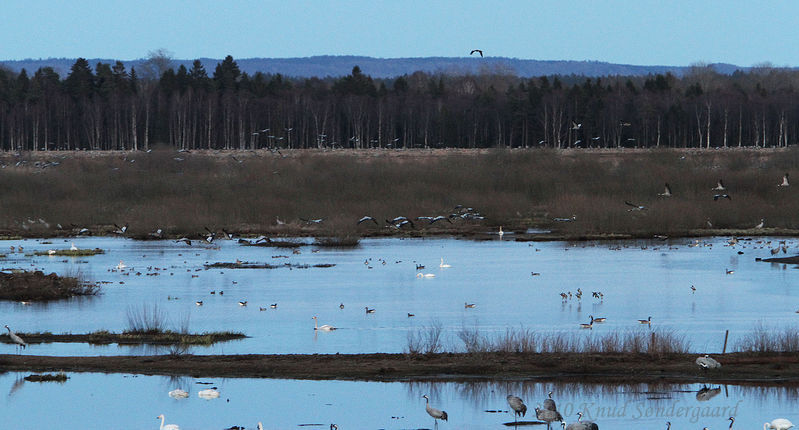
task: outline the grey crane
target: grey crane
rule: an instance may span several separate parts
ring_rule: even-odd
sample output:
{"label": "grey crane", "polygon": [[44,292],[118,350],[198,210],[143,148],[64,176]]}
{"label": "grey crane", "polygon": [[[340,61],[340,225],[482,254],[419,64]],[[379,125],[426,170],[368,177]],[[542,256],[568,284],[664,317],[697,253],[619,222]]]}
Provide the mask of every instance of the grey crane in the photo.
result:
{"label": "grey crane", "polygon": [[425,410],[430,416],[434,418],[436,428],[438,420],[448,421],[448,416],[446,412],[438,409],[432,408],[429,404],[429,399],[426,394],[422,396],[426,401],[426,405]]}
{"label": "grey crane", "polygon": [[507,398],[507,402],[514,412],[514,420],[516,421],[518,416],[520,415],[523,417],[526,415],[527,408],[522,399],[516,396],[508,394]]}
{"label": "grey crane", "polygon": [[26,348],[27,344],[23,339],[12,331],[8,325],[5,325],[5,327],[8,331],[9,332],[9,336],[16,347],[19,347],[23,349]]}
{"label": "grey crane", "polygon": [[721,367],[721,364],[719,362],[705,354],[703,357],[699,357],[694,361],[697,365],[706,370],[708,369],[712,369]]}
{"label": "grey crane", "polygon": [[567,426],[565,422],[561,420],[562,427],[568,430],[598,430],[599,428],[595,422],[591,421],[581,421],[583,415],[582,412],[578,412],[578,421]]}
{"label": "grey crane", "polygon": [[563,422],[563,417],[559,412],[555,410],[543,409],[537,406],[535,410],[536,414],[536,418],[547,423],[547,428],[550,428],[552,422],[559,421]]}
{"label": "grey crane", "polygon": [[545,409],[553,411],[557,411],[556,403],[555,402],[552,398],[553,391],[549,391],[548,393],[548,397],[543,401],[543,409]]}

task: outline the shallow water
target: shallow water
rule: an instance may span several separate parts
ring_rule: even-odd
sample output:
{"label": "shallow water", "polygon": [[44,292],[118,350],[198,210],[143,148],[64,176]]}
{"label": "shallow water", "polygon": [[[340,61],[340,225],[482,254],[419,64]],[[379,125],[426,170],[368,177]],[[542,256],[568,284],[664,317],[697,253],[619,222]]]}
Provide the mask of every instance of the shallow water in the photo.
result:
{"label": "shallow water", "polygon": [[[138,241],[116,238],[89,238],[5,241],[3,246],[24,246],[24,253],[9,254],[0,264],[2,268],[40,269],[66,274],[79,272],[91,281],[104,281],[100,296],[42,304],[0,303],[3,322],[19,332],[49,331],[78,333],[99,330],[123,331],[127,326],[126,311],[154,305],[168,313],[172,327],[188,322],[191,332],[227,330],[242,331],[250,338],[193,350],[197,353],[312,353],[403,352],[409,331],[440,323],[445,344],[452,349],[463,348],[457,333],[466,326],[490,335],[502,334],[509,327],[592,336],[613,331],[651,330],[636,320],[652,316],[652,327],[684,334],[695,351],[721,352],[725,330],[729,328],[731,344],[760,322],[769,327],[796,325],[799,289],[798,272],[791,266],[754,262],[755,257],[770,257],[768,245],[745,241],[735,247],[724,246],[727,238],[695,240],[564,243],[560,242],[533,243],[508,240],[475,241],[454,239],[366,239],[355,249],[327,249],[304,245],[296,256],[291,249],[244,247],[232,241],[190,246],[172,241]],[[32,345],[23,353],[49,355],[142,354],[164,353],[164,348],[55,344]],[[336,264],[329,268],[288,269],[205,269],[203,264],[238,260],[257,263]],[[79,258],[26,256],[36,250],[68,249],[72,241],[80,248],[103,248],[106,254]],[[319,323],[335,325],[340,330],[316,333],[313,329],[312,315],[319,316]],[[589,315],[609,319],[590,330],[579,330],[579,323],[588,322]],[[583,290],[583,298],[561,301],[560,292]],[[436,277],[417,278],[416,264],[427,266],[422,271]],[[13,352],[13,345],[0,343],[0,354]],[[121,260],[129,267],[123,272],[112,270]],[[605,299],[591,298],[591,291],[602,291]],[[797,242],[791,239],[789,252],[796,251]],[[475,303],[476,308],[464,309],[464,302]],[[375,314],[365,314],[365,306],[376,309]],[[452,267],[439,268],[441,258]],[[736,272],[727,276],[725,268]],[[249,306],[238,306],[245,299]]]}
{"label": "shallow water", "polygon": [[[795,412],[797,389],[721,386],[716,396],[706,401],[697,400],[696,391],[703,387],[695,384],[650,386],[644,385],[617,386],[520,382],[424,383],[278,380],[270,379],[202,379],[112,374],[73,373],[65,383],[37,383],[23,381],[24,373],[0,374],[0,394],[4,395],[0,409],[4,418],[4,428],[26,429],[157,429],[160,423],[155,417],[164,413],[167,423],[179,424],[182,429],[225,429],[237,424],[252,430],[260,420],[266,429],[306,428],[327,430],[330,423],[336,423],[340,429],[403,429],[434,428],[433,420],[425,413],[423,394],[429,395],[432,406],[447,411],[450,419],[437,425],[441,429],[506,429],[502,424],[513,420],[505,399],[509,392],[525,399],[529,409],[525,421],[535,421],[534,407],[552,390],[559,409],[569,423],[576,419],[576,412],[581,411],[605,428],[665,428],[665,421],[671,421],[674,428],[727,428],[730,414],[736,417],[735,428],[761,428],[764,421],[780,417],[799,423],[799,413]],[[215,386],[221,394],[217,399],[205,400],[198,397],[197,391]],[[167,392],[180,387],[191,394],[185,399],[171,399]],[[208,382],[213,385],[200,385],[196,382]]]}

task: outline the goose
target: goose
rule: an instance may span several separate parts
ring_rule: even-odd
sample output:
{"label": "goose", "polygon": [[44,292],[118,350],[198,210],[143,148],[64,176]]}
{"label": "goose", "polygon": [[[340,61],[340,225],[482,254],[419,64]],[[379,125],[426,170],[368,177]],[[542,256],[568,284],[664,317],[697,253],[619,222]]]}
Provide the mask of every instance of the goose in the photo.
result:
{"label": "goose", "polygon": [[448,416],[446,412],[441,410],[430,407],[429,403],[429,399],[426,394],[422,396],[426,401],[426,405],[425,409],[428,414],[433,417],[437,427],[437,420],[442,419],[440,420],[446,421],[448,420]]}
{"label": "goose", "polygon": [[696,288],[694,285],[691,285],[692,294],[695,294]]}
{"label": "goose", "polygon": [[410,318],[415,316],[415,314],[411,313],[407,313],[407,317]]}
{"label": "goose", "polygon": [[326,218],[322,217],[324,218],[314,219],[310,219],[300,218],[300,220],[305,222],[309,224],[321,224],[324,220]]}
{"label": "goose", "polygon": [[359,225],[364,222],[370,221],[374,223],[376,225],[378,225],[378,223],[373,217],[369,216],[365,216],[361,218],[360,218],[357,223]]}
{"label": "goose", "polygon": [[370,314],[375,313],[375,309],[374,308],[370,309],[367,305],[367,307],[365,307],[365,312],[366,314]]}
{"label": "goose", "polygon": [[585,329],[592,329],[593,322],[593,318],[592,317],[589,323],[582,323],[580,324],[580,328]]}
{"label": "goose", "polygon": [[165,418],[163,414],[162,414],[155,418],[161,420],[160,430],[180,430],[179,426],[175,424],[168,424],[166,425],[164,424]]}
{"label": "goose", "polygon": [[734,270],[726,269],[725,267],[725,272],[727,275],[731,275],[734,274]]}
{"label": "goose", "polygon": [[782,183],[777,186],[780,187],[785,187],[789,186],[789,183],[788,178],[789,174],[787,173],[785,173],[785,174],[783,177]]}
{"label": "goose", "polygon": [[559,217],[553,218],[553,221],[558,222],[571,222],[576,221],[576,215],[571,215],[573,216],[569,218],[565,218]]}
{"label": "goose", "polygon": [[473,49],[472,51],[471,49],[470,55],[473,55],[474,53],[478,53],[482,59],[483,55],[483,51],[479,49]]}
{"label": "goose", "polygon": [[343,310],[345,306],[344,307],[343,301],[339,306],[339,308]]}
{"label": "goose", "polygon": [[190,246],[191,246],[191,240],[185,237],[181,237],[175,241],[175,243],[179,243],[181,242],[185,243]]}
{"label": "goose", "polygon": [[439,221],[446,221],[452,224],[452,222],[449,218],[449,217],[444,216],[440,215],[430,219],[429,224],[431,224],[431,225]]}
{"label": "goose", "polygon": [[707,369],[719,368],[721,365],[719,362],[705,354],[703,357],[699,357],[694,361],[697,365],[706,370]]}
{"label": "goose", "polygon": [[644,324],[651,325],[651,316],[649,316],[648,319],[640,319],[637,321],[641,324]]}
{"label": "goose", "polygon": [[793,423],[786,419],[782,418],[778,418],[773,420],[769,423],[768,422],[764,423],[764,430],[772,429],[777,430],[786,430],[794,427]]}
{"label": "goose", "polygon": [[672,192],[670,187],[668,183],[665,183],[665,188],[663,193],[659,193],[658,196],[667,197],[672,197]]}
{"label": "goose", "polygon": [[509,405],[514,412],[514,418],[516,422],[518,416],[520,415],[523,417],[526,415],[527,408],[522,399],[516,396],[508,394],[506,398]]}
{"label": "goose", "polygon": [[247,306],[248,301],[239,301],[238,304],[243,307]]}
{"label": "goose", "polygon": [[124,235],[128,229],[128,224],[126,223],[125,225],[121,227],[115,224],[114,225],[116,229],[112,232],[119,235]]}
{"label": "goose", "polygon": [[181,389],[174,389],[176,390],[169,391],[168,395],[173,398],[176,399],[184,398],[188,398],[189,396],[188,392],[185,391]]}
{"label": "goose", "polygon": [[225,237],[229,240],[233,240],[234,238],[234,233],[229,232],[225,229],[222,229],[222,231]]}
{"label": "goose", "polygon": [[48,251],[47,249],[47,253],[50,257],[51,256],[56,254],[56,250],[50,249]]}
{"label": "goose", "polygon": [[731,196],[730,195],[725,193],[726,194],[715,194],[713,197],[714,201],[718,201],[720,199],[725,199],[731,200]]}
{"label": "goose", "polygon": [[278,216],[274,217],[276,218],[276,224],[279,225],[284,225],[286,224],[285,221],[280,220]]}
{"label": "goose", "polygon": [[594,317],[589,315],[590,319],[591,317],[592,322],[601,323],[607,322],[606,321],[606,317],[604,317],[594,318]]}
{"label": "goose", "polygon": [[443,258],[442,256],[439,268],[449,268],[452,266],[449,264],[445,264]]}
{"label": "goose", "polygon": [[152,232],[148,233],[148,234],[150,237],[161,238],[163,233],[163,230],[159,228],[158,229]]}
{"label": "goose", "polygon": [[476,304],[474,303],[470,303],[464,302],[464,308],[475,308],[476,306]]}
{"label": "goose", "polygon": [[277,303],[274,303],[269,305],[271,309],[277,309],[278,306]]}
{"label": "goose", "polygon": [[73,241],[71,244],[70,250],[73,251],[77,251],[78,249],[74,243]]}
{"label": "goose", "polygon": [[318,318],[315,316],[311,318],[315,321],[315,325],[314,330],[323,331],[329,331],[336,330],[337,328],[333,326],[325,324],[326,325],[318,326]]}
{"label": "goose", "polygon": [[214,241],[218,233],[211,231],[208,227],[204,227],[207,232],[205,236],[205,241],[210,244]]}
{"label": "goose", "polygon": [[629,206],[631,206],[631,209],[628,209],[628,213],[630,211],[640,211],[648,209],[646,207],[642,205],[638,205],[630,202],[629,201],[625,201],[624,203]]}
{"label": "goose", "polygon": [[764,218],[761,218],[760,222],[756,225],[753,227],[756,229],[760,229],[764,227]]}
{"label": "goose", "polygon": [[572,121],[572,128],[573,130],[577,130],[581,129],[582,125],[581,123],[577,123],[574,121]]}
{"label": "goose", "polygon": [[195,301],[196,306],[203,306],[203,301]]}
{"label": "goose", "polygon": [[726,190],[726,187],[724,185],[722,180],[720,178],[717,183],[717,184],[718,185],[710,190],[718,191],[722,191]]}

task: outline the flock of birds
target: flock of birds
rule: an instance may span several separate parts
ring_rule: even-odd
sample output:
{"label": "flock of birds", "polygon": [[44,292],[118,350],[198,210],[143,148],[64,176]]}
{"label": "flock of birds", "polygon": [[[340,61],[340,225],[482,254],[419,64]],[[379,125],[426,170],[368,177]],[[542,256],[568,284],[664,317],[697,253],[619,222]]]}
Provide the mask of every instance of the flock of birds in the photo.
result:
{"label": "flock of birds", "polygon": [[[733,200],[727,189],[722,179],[719,179],[715,187],[711,188],[711,190],[716,192],[713,196],[713,201],[725,200]],[[628,212],[644,211],[648,209],[647,206],[628,201],[624,201],[625,205],[629,206]],[[658,197],[671,198],[674,194],[669,183],[665,183],[664,190],[662,193],[658,193]],[[779,188],[785,188],[790,186],[789,179],[789,173],[786,172],[783,176],[781,182],[776,186]],[[761,218],[760,222],[753,227],[756,229],[764,228],[765,224],[765,219]],[[712,228],[713,224],[709,219],[706,222],[708,228]]]}

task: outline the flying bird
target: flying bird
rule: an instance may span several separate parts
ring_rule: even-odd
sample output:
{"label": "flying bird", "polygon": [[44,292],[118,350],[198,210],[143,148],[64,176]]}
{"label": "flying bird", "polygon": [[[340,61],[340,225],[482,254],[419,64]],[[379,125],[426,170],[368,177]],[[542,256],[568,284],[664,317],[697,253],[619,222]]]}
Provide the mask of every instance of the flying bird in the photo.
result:
{"label": "flying bird", "polygon": [[630,208],[632,209],[628,209],[628,211],[640,211],[648,209],[646,207],[642,205],[638,205],[630,202],[629,201],[625,201],[625,204],[632,207]]}
{"label": "flying bird", "polygon": [[476,52],[479,53],[480,57],[483,57],[483,51],[479,49],[473,49],[470,53],[470,55],[472,55]]}
{"label": "flying bird", "polygon": [[759,229],[764,227],[764,218],[761,218],[760,223],[756,224],[754,228]]}
{"label": "flying bird", "polygon": [[789,182],[788,179],[789,175],[790,174],[786,173],[785,174],[783,177],[782,183],[777,186],[780,187],[785,187],[789,186]]}
{"label": "flying bird", "polygon": [[716,200],[727,198],[725,199],[731,200],[731,199],[730,195],[726,194],[715,194],[713,197],[714,201],[718,201]]}
{"label": "flying bird", "polygon": [[357,223],[359,225],[364,222],[370,221],[374,223],[376,225],[378,225],[378,223],[373,217],[369,216],[365,216],[361,218],[360,218]]}
{"label": "flying bird", "polygon": [[720,179],[719,179],[716,187],[711,189],[711,190],[718,191],[722,191],[726,190],[726,187],[724,185],[722,180]]}
{"label": "flying bird", "polygon": [[665,183],[665,188],[663,193],[659,193],[658,196],[667,197],[672,197],[672,191],[668,183]]}

